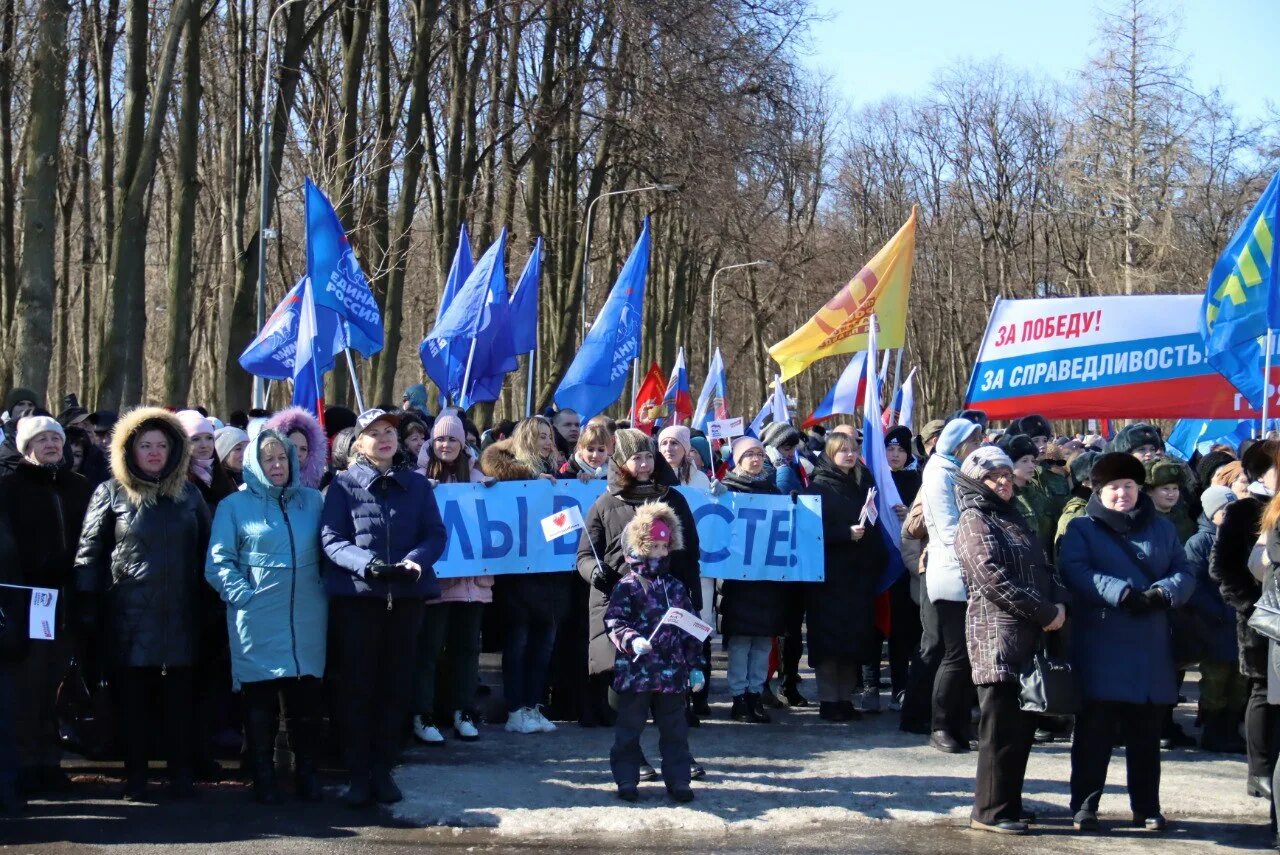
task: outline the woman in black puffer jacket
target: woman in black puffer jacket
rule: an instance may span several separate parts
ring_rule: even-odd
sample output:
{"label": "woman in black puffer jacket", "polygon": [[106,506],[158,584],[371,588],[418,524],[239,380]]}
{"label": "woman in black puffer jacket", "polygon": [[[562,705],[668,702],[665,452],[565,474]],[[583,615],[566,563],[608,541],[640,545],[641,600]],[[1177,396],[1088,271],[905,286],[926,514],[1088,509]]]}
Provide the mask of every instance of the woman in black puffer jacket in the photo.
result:
{"label": "woman in black puffer jacket", "polygon": [[111,445],[112,479],[97,487],[86,515],[76,562],[77,588],[85,595],[81,613],[88,638],[95,638],[99,624],[104,628],[105,644],[116,667],[126,748],[126,800],[145,798],[151,714],[160,695],[172,793],[176,797],[192,796],[190,727],[193,716],[193,671],[198,643],[198,601],[204,589],[203,569],[210,524],[208,510],[196,487],[188,479],[189,444],[183,426],[175,416],[160,408],[139,408],[125,415],[116,426]]}
{"label": "woman in black puffer jacket", "polygon": [[[719,608],[721,631],[725,637],[728,654],[728,679],[733,702],[731,716],[734,720],[768,724],[770,718],[762,707],[761,696],[769,675],[769,661],[774,638],[786,630],[787,583],[772,581],[726,580],[719,581]],[[732,451],[736,467],[723,481],[728,491],[755,494],[779,494],[773,473],[765,467],[765,447],[752,437],[741,437],[733,443]]]}

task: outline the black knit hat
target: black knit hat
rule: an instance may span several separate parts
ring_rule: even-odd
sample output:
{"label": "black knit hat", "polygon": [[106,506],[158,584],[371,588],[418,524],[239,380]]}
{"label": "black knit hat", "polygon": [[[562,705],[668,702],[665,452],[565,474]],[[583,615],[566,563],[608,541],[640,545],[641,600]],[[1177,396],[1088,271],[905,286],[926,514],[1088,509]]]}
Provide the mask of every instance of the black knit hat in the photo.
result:
{"label": "black knit hat", "polygon": [[1081,486],[1087,481],[1091,481],[1091,473],[1094,465],[1102,455],[1100,452],[1086,450],[1079,453],[1069,462],[1069,471],[1073,486]]}
{"label": "black knit hat", "polygon": [[912,434],[910,428],[902,425],[898,425],[890,429],[885,435],[884,441],[886,448],[893,446],[897,446],[910,455],[912,454]]}
{"label": "black knit hat", "polygon": [[1047,419],[1040,415],[1029,415],[1012,423],[1009,432],[1022,434],[1032,438],[1041,437],[1048,439],[1053,439],[1051,426]]}
{"label": "black knit hat", "polygon": [[1164,449],[1164,442],[1157,428],[1148,424],[1140,423],[1125,427],[1116,434],[1109,447],[1110,451],[1130,453],[1145,445],[1151,445],[1158,449]]}
{"label": "black knit hat", "polygon": [[1237,459],[1227,451],[1211,451],[1203,456],[1197,465],[1196,472],[1198,483],[1205,488],[1211,484],[1213,474],[1220,468]]}
{"label": "black knit hat", "polygon": [[1094,463],[1090,473],[1091,486],[1096,490],[1112,481],[1126,479],[1135,481],[1140,487],[1145,483],[1146,472],[1143,464],[1130,454],[1125,452],[1112,451],[1101,455]]}
{"label": "black knit hat", "polygon": [[1260,480],[1275,464],[1277,451],[1280,451],[1280,441],[1272,440],[1266,440],[1253,443],[1244,451],[1241,460],[1242,467],[1247,478],[1251,481]]}
{"label": "black knit hat", "polygon": [[1022,434],[1013,434],[1007,433],[996,441],[996,445],[1007,454],[1010,459],[1015,463],[1023,457],[1030,456],[1034,458],[1038,456],[1038,449],[1030,437]]}

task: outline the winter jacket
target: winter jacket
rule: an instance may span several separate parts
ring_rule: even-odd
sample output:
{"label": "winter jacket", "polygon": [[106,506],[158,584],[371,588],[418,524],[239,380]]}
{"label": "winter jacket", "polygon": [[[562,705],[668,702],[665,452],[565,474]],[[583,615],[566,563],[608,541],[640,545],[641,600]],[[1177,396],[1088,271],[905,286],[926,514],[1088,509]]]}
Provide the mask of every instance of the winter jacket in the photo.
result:
{"label": "winter jacket", "polygon": [[1173,525],[1180,541],[1184,544],[1198,531],[1198,526],[1190,517],[1188,509],[1180,503],[1168,512],[1156,511]]}
{"label": "winter jacket", "polygon": [[[776,636],[786,633],[786,605],[790,591],[800,584],[771,581],[726,580],[718,580],[720,627],[721,633],[726,636]],[[755,482],[731,472],[722,482],[730,492],[764,495],[779,493],[774,480],[765,477]]]}
{"label": "winter jacket", "polygon": [[[664,559],[655,567],[644,561],[628,562],[629,570],[610,591],[603,618],[608,639],[615,650],[613,687],[616,692],[655,692],[665,694],[681,694],[687,690],[690,671],[704,667],[703,644],[690,634],[675,626],[659,626],[663,615],[672,607],[694,612],[692,599],[682,582],[669,572],[670,559]],[[637,512],[637,516],[666,517],[673,531],[671,544],[673,554],[679,551],[682,527],[666,510],[656,511],[653,504]],[[619,550],[635,554],[645,552],[629,535],[635,529],[628,529]],[[632,643],[642,637],[651,640],[653,650],[637,658]]]}
{"label": "winter jacket", "polygon": [[[445,550],[446,533],[429,481],[414,471],[394,468],[382,473],[366,459],[358,458],[347,470],[336,475],[326,491],[322,514],[321,541],[327,559],[324,563],[323,578],[328,595],[385,598],[390,606],[394,598],[432,599],[441,593],[433,568]],[[391,565],[410,559],[423,568],[418,581],[385,581],[369,577],[365,568],[376,558]]]}
{"label": "winter jacket", "polygon": [[[320,522],[324,499],[317,490],[301,485],[296,451],[282,434],[267,428],[253,439],[246,450],[244,470],[246,488],[224,499],[214,516],[204,577],[226,604],[226,619],[229,636],[233,685],[280,678],[324,675],[328,604],[321,575]],[[269,436],[284,442],[290,458],[290,479],[282,488],[271,484],[257,459],[262,442]]]}
{"label": "winter jacket", "polygon": [[1268,675],[1268,644],[1266,638],[1246,625],[1262,590],[1260,584],[1249,570],[1248,561],[1257,537],[1265,503],[1261,497],[1251,494],[1245,498],[1229,504],[1210,553],[1209,576],[1218,586],[1223,601],[1236,611],[1236,634],[1241,674],[1251,679],[1266,680]]}
{"label": "winter jacket", "polygon": [[783,461],[777,448],[768,445],[766,452],[767,458],[774,469],[774,482],[778,492],[785,495],[794,492],[804,492],[810,484],[814,467],[813,463],[796,453],[790,461]]}
{"label": "winter jacket", "polygon": [[1057,522],[1054,544],[1056,553],[1059,544],[1071,520],[1084,515],[1086,506],[1092,493],[1087,488],[1079,487],[1073,493],[1064,506]]}
{"label": "winter jacket", "polygon": [[[318,488],[324,475],[328,460],[328,439],[324,429],[311,412],[299,407],[291,407],[276,413],[266,422],[266,428],[274,429],[287,438],[291,432],[300,431],[306,436],[309,451],[307,462],[300,470],[300,483],[307,487]],[[248,481],[247,471],[244,478]]]}
{"label": "winter jacket", "polygon": [[1039,646],[1044,626],[1052,622],[1057,614],[1055,593],[1048,562],[1037,536],[1014,503],[1004,501],[983,484],[960,473],[956,480],[957,499],[961,512],[954,542],[968,591],[966,638],[974,685],[1015,682]]}
{"label": "winter jacket", "polygon": [[[203,584],[201,577],[209,534],[209,513],[197,490],[187,479],[189,447],[184,428],[174,415],[160,408],[138,408],[121,417],[113,433],[111,460],[113,477],[95,490],[88,506],[75,563],[77,589],[92,601],[91,612],[103,618],[106,645],[116,665],[126,667],[190,666],[194,664],[199,634],[199,598]],[[158,428],[169,436],[171,454],[157,480],[146,479],[131,462],[133,441],[142,432]]]}
{"label": "winter jacket", "polygon": [[[1174,527],[1156,513],[1149,497],[1141,494],[1134,512],[1124,515],[1105,508],[1096,494],[1089,500],[1085,515],[1071,522],[1060,544],[1059,571],[1073,597],[1071,655],[1084,698],[1092,700],[1164,704],[1174,704],[1178,694],[1167,608],[1134,615],[1119,605],[1126,592],[1136,596],[1154,586],[1162,591],[1172,609],[1186,605],[1194,591],[1195,581]],[[1141,569],[1116,539],[1117,534],[1145,559]]]}
{"label": "winter jacket", "polygon": [[[862,538],[854,542],[850,529],[857,524],[869,490],[875,485],[871,473],[859,463],[850,473],[841,472],[824,457],[817,464],[809,494],[821,497],[825,571],[822,583],[805,583],[808,635],[809,663],[815,666],[828,658],[869,661],[878,654],[879,642],[874,627],[874,604],[878,582],[888,560],[888,553],[880,533],[869,522]],[[898,524],[895,520],[881,520],[876,524]]]}
{"label": "winter jacket", "polygon": [[1020,512],[1031,529],[1036,535],[1042,548],[1046,550],[1046,555],[1051,554],[1058,515],[1053,508],[1051,499],[1041,486],[1033,480],[1020,487],[1016,487],[1012,503]]}
{"label": "winter jacket", "polygon": [[[669,505],[680,521],[683,534],[683,549],[672,551],[668,573],[681,582],[692,601],[696,612],[701,613],[702,605],[699,565],[700,549],[695,522],[685,498],[672,488],[651,482],[640,484],[611,462],[607,489],[589,509],[578,545],[576,564],[580,577],[592,586],[588,601],[589,627],[589,671],[594,675],[613,670],[616,651],[606,632],[604,617],[611,591],[630,570],[625,561],[622,543],[622,531],[635,515],[638,508],[649,502],[661,501]],[[600,558],[601,572],[597,573],[596,553]]]}
{"label": "winter jacket", "polygon": [[63,612],[67,590],[75,588],[73,569],[83,523],[93,489],[85,478],[66,468],[40,466],[23,459],[10,477],[0,481],[0,527],[7,530],[8,536],[0,538],[0,543],[8,545],[0,550],[0,563],[14,568],[17,584],[60,589],[64,596],[59,599],[59,611]]}
{"label": "winter jacket", "polygon": [[920,491],[922,483],[922,473],[914,469],[899,469],[891,472],[894,483],[904,506],[911,507]]}
{"label": "winter jacket", "polygon": [[925,519],[929,537],[926,549],[926,590],[931,601],[966,602],[967,595],[959,563],[954,550],[955,531],[958,524],[959,510],[956,503],[954,484],[959,472],[959,466],[954,459],[941,454],[931,456],[923,471],[921,492],[924,497]]}
{"label": "winter jacket", "polygon": [[1070,479],[1067,475],[1053,470],[1044,464],[1039,464],[1033,479],[1048,500],[1048,510],[1051,520],[1058,520],[1072,495]]}
{"label": "winter jacket", "polygon": [[1184,550],[1189,568],[1196,581],[1195,591],[1188,604],[1202,619],[1210,634],[1206,640],[1208,644],[1208,656],[1211,661],[1232,663],[1237,661],[1239,650],[1235,633],[1236,611],[1224,602],[1220,590],[1210,577],[1209,568],[1210,557],[1217,534],[1217,527],[1201,513],[1197,533],[1186,542]]}
{"label": "winter jacket", "polygon": [[[545,620],[560,621],[567,615],[570,607],[572,576],[566,572],[541,572],[503,575],[494,580],[494,598],[501,610],[514,607]],[[481,456],[480,468],[484,475],[495,478],[499,481],[525,481],[534,479],[540,474],[515,458],[511,439],[498,441],[486,449]],[[559,433],[553,430],[553,434],[558,437]]]}

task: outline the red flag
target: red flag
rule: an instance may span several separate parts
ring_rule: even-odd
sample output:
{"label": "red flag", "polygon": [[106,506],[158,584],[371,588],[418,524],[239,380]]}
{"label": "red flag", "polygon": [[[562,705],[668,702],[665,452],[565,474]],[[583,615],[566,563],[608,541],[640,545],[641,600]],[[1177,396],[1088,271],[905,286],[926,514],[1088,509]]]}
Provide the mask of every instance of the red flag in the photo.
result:
{"label": "red flag", "polygon": [[652,436],[655,421],[665,415],[663,403],[667,382],[657,362],[653,362],[639,388],[632,410],[632,426]]}

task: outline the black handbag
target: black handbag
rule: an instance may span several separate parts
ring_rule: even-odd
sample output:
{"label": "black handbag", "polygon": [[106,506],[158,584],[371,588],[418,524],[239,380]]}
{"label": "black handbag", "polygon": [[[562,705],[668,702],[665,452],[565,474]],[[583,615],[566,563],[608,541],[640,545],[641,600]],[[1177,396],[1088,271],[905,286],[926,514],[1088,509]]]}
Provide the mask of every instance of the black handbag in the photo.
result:
{"label": "black handbag", "polygon": [[1264,580],[1262,592],[1247,622],[1248,627],[1269,640],[1280,642],[1280,593],[1277,589],[1280,582],[1277,578],[1277,568],[1269,567]]}
{"label": "black handbag", "polygon": [[[1167,613],[1175,668],[1181,671],[1196,666],[1209,655],[1209,638],[1212,632],[1204,618],[1189,607],[1169,608]],[[1153,584],[1157,581],[1148,574],[1145,559],[1129,542],[1105,524],[1099,524],[1129,556],[1141,574]]]}
{"label": "black handbag", "polygon": [[1020,676],[1019,704],[1023,711],[1040,713],[1052,716],[1067,716],[1076,714],[1080,708],[1080,696],[1072,666],[1068,661],[1052,657],[1043,647],[1034,653],[1031,661],[1023,670]]}

